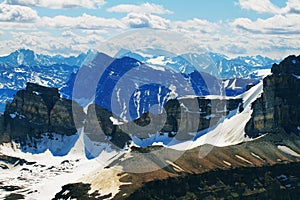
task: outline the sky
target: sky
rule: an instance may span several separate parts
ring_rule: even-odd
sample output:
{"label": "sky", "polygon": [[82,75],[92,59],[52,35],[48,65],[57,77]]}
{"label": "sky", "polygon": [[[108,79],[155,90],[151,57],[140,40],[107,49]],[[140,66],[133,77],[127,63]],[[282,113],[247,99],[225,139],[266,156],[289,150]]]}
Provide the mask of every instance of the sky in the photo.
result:
{"label": "sky", "polygon": [[19,48],[31,49],[38,53],[49,54],[75,55],[93,49],[110,54],[114,54],[121,49],[137,50],[150,47],[165,50],[177,54],[190,52],[199,53],[207,51],[224,54],[230,57],[250,55],[261,55],[278,59],[283,58],[290,54],[300,54],[300,0],[176,0],[151,0],[147,1],[135,0],[0,0],[0,55],[6,55]]}

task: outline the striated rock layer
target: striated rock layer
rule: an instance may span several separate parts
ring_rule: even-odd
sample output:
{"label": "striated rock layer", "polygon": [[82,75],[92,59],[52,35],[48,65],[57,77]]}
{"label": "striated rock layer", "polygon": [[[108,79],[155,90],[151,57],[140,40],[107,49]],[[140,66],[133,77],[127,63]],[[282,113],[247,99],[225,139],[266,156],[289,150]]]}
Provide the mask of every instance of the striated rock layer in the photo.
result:
{"label": "striated rock layer", "polygon": [[300,56],[289,56],[279,64],[274,64],[272,68],[272,75],[270,75],[263,80],[264,87],[262,96],[252,104],[253,111],[252,116],[245,129],[248,136],[254,138],[266,133],[274,133],[279,130],[283,130],[287,133],[294,133],[299,135],[300,131],[300,60]]}
{"label": "striated rock layer", "polygon": [[[37,137],[43,133],[56,133],[64,135],[74,135],[77,131],[73,118],[73,114],[80,116],[84,120],[85,115],[82,108],[77,103],[70,100],[60,98],[60,94],[58,93],[58,89],[45,87],[32,83],[28,83],[26,89],[18,91],[11,103],[7,103],[4,115],[4,128],[11,138],[14,139],[26,140],[27,137]],[[76,118],[80,120],[80,117]]]}

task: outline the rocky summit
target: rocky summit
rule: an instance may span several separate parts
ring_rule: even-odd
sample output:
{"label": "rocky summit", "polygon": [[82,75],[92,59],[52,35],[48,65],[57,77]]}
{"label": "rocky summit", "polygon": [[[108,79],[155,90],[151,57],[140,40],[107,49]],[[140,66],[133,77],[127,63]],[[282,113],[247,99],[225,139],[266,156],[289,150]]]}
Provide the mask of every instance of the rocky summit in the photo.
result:
{"label": "rocky summit", "polygon": [[255,101],[252,105],[253,111],[252,116],[245,129],[248,136],[254,138],[267,133],[274,133],[279,131],[283,131],[289,134],[292,133],[299,135],[300,131],[300,109],[299,105],[300,99],[300,56],[289,56],[279,64],[274,64],[272,68],[272,74],[265,78],[263,82],[263,87],[264,87],[262,96]]}
{"label": "rocky summit", "polygon": [[30,137],[37,137],[43,133],[56,133],[64,135],[74,135],[77,131],[73,119],[73,114],[81,116],[83,121],[85,115],[82,108],[77,103],[70,100],[60,98],[60,95],[57,88],[49,88],[28,82],[26,89],[18,91],[14,97],[13,101],[11,103],[7,103],[4,115],[4,129],[11,139],[23,141]]}

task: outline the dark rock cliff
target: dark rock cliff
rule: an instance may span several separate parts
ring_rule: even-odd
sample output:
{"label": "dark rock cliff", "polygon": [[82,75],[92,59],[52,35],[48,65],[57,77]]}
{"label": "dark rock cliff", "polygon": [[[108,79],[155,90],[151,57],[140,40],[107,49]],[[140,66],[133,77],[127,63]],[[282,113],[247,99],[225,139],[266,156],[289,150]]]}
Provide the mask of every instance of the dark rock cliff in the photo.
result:
{"label": "dark rock cliff", "polygon": [[186,140],[194,138],[190,133],[194,133],[216,125],[221,118],[227,116],[232,111],[239,108],[240,112],[242,108],[242,99],[207,99],[199,97],[189,97],[179,100],[171,100],[167,102],[164,108],[165,112],[162,114],[153,114],[149,112],[143,114],[138,118],[130,122],[123,122],[106,109],[94,104],[90,105],[87,114],[87,119],[85,125],[85,132],[93,142],[102,142],[108,139],[115,145],[118,147],[122,147],[131,139],[130,136],[135,136],[142,139],[149,138],[149,134],[153,134],[162,133],[160,134],[168,133],[170,137],[175,137],[179,140]]}
{"label": "dark rock cliff", "polygon": [[[222,119],[220,118],[227,116],[229,112],[234,110],[238,108],[243,110],[242,99],[211,99],[200,97],[188,97],[180,99],[169,100],[164,107],[165,114],[155,115],[148,113],[143,114],[140,118],[134,120],[134,123],[140,126],[145,127],[152,122],[152,126],[149,126],[149,128],[144,128],[144,134],[139,133],[141,138],[144,138],[148,136],[148,134],[154,134],[158,132],[163,133],[169,133],[169,136],[175,136],[179,140],[183,140],[192,139],[193,137],[190,133],[198,132],[214,126]],[[135,129],[131,124],[127,124],[121,129],[129,131]],[[158,130],[157,127],[162,127]]]}
{"label": "dark rock cliff", "polygon": [[81,117],[83,122],[85,115],[82,108],[75,102],[65,99],[61,99],[57,89],[44,87],[33,83],[28,83],[26,89],[18,91],[11,103],[7,103],[4,115],[4,130],[12,139],[21,140],[25,140],[29,137],[39,137],[40,134],[53,132],[64,135],[74,135],[77,131],[73,119],[73,113]]}
{"label": "dark rock cliff", "polygon": [[285,131],[287,133],[294,133],[298,135],[300,131],[300,56],[289,56],[279,64],[274,64],[272,68],[272,75],[270,75],[263,80],[263,93],[261,97],[255,101],[252,105],[253,112],[250,120],[247,124],[245,129],[246,133],[249,137],[254,138],[266,133],[275,133],[280,129]]}

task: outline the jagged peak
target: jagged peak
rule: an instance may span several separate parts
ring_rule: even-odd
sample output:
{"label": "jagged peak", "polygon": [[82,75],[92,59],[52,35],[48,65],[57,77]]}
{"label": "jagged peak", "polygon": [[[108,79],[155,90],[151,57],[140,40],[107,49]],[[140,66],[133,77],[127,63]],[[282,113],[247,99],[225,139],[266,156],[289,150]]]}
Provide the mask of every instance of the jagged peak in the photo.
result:
{"label": "jagged peak", "polygon": [[291,55],[287,57],[284,60],[278,64],[273,64],[271,72],[275,75],[286,74],[293,74],[300,75],[300,56]]}

